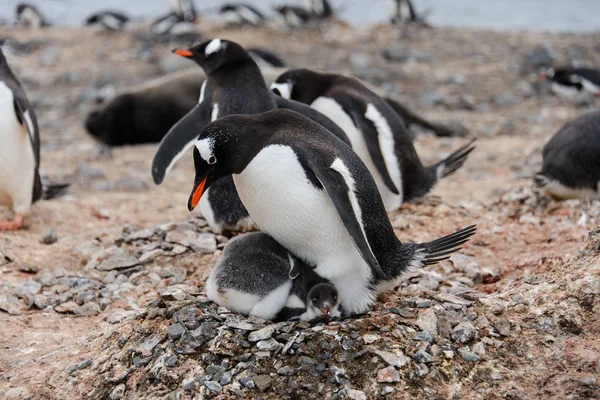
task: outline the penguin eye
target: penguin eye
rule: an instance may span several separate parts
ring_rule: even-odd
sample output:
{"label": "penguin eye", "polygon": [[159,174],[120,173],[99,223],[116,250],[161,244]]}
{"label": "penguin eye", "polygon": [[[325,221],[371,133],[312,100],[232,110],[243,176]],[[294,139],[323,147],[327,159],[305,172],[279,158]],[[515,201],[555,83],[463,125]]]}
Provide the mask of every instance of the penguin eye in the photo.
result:
{"label": "penguin eye", "polygon": [[281,93],[280,93],[279,89],[275,88],[271,90],[274,92],[273,93],[277,95],[278,96],[282,97]]}
{"label": "penguin eye", "polygon": [[311,299],[312,303],[315,305],[316,305],[318,301],[319,300],[315,297]]}
{"label": "penguin eye", "polygon": [[208,158],[207,163],[211,165],[216,163],[217,161],[216,157],[213,155],[211,155],[209,159]]}

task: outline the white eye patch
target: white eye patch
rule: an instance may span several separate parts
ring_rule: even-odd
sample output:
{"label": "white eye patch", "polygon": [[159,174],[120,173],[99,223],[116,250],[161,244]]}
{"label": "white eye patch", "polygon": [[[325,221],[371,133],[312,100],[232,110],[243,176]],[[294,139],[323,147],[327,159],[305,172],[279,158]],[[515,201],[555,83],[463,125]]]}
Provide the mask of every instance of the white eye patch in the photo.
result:
{"label": "white eye patch", "polygon": [[213,155],[213,153],[214,139],[210,139],[206,138],[208,139],[201,139],[196,141],[195,146],[198,150],[202,158],[206,161],[208,161]]}
{"label": "white eye patch", "polygon": [[285,83],[272,83],[270,89],[271,87],[271,90],[277,89],[279,92],[281,97],[287,99],[291,99],[292,83],[287,82]]}
{"label": "white eye patch", "polygon": [[219,38],[215,38],[217,39],[214,39],[206,46],[205,51],[205,56],[208,56],[220,50],[223,46],[223,44]]}

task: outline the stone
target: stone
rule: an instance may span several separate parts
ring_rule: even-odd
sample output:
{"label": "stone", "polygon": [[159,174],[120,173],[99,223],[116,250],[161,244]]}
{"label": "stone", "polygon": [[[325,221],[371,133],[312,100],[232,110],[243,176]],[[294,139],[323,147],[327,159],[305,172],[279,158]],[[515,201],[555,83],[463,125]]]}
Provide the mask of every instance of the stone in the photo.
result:
{"label": "stone", "polygon": [[47,307],[54,305],[55,301],[55,299],[52,295],[52,297],[38,294],[34,296],[34,304],[36,308],[40,309],[44,309]]}
{"label": "stone", "polygon": [[264,392],[267,389],[271,386],[272,382],[271,378],[269,375],[263,374],[259,375],[254,378],[254,382],[256,386],[259,390]]}
{"label": "stone", "polygon": [[80,370],[85,369],[91,366],[93,362],[92,358],[89,358],[81,362],[76,365],[77,370]]}
{"label": "stone", "polygon": [[59,313],[75,313],[75,310],[79,308],[79,305],[73,301],[68,301],[55,307],[54,308],[55,311]]}
{"label": "stone", "polygon": [[420,363],[415,366],[415,373],[417,377],[421,378],[425,376],[429,373],[429,371],[428,367],[424,364]]}
{"label": "stone", "polygon": [[477,355],[464,348],[460,348],[462,349],[459,349],[459,352],[464,361],[471,362],[475,362],[480,361],[480,357]]}
{"label": "stone", "polygon": [[167,233],[165,241],[173,243],[177,243],[183,246],[190,248],[194,251],[203,254],[209,254],[214,253],[217,249],[217,242],[214,234],[208,233],[201,233],[199,234],[191,230],[182,231],[174,230]]}
{"label": "stone", "polygon": [[197,287],[183,284],[176,284],[178,285],[173,285],[160,292],[159,294],[163,300],[168,301],[182,301],[187,299],[189,295],[196,295],[199,293]]}
{"label": "stone", "polygon": [[256,342],[269,339],[271,338],[274,332],[274,328],[272,326],[268,326],[264,328],[257,331],[251,332],[248,337],[249,342]]}
{"label": "stone", "polygon": [[117,311],[107,316],[106,321],[111,324],[115,324],[120,322],[128,318],[132,317],[136,315],[136,311],[127,311],[123,310],[125,311]]}
{"label": "stone", "polygon": [[164,250],[160,249],[155,249],[144,253],[140,256],[138,260],[140,264],[143,264],[152,261],[158,257],[164,254]]}
{"label": "stone", "polygon": [[420,349],[413,355],[413,359],[418,362],[421,363],[430,363],[434,361],[434,357],[428,353],[424,350]]}
{"label": "stone", "polygon": [[133,255],[129,253],[120,250],[116,252],[107,259],[101,262],[96,268],[101,271],[108,271],[125,268],[132,267],[139,264],[138,259]]}
{"label": "stone", "polygon": [[18,297],[22,297],[26,295],[30,295],[33,296],[39,293],[42,287],[42,284],[32,279],[28,279],[17,286],[16,287],[14,292]]}
{"label": "stone", "polygon": [[367,395],[362,391],[354,389],[347,389],[346,392],[347,397],[352,400],[367,400]]}
{"label": "stone", "polygon": [[452,359],[454,356],[454,351],[450,350],[443,350],[442,353],[446,359]]}
{"label": "stone", "polygon": [[277,373],[280,375],[286,376],[290,376],[294,374],[295,372],[295,370],[289,366],[283,366],[277,370]]}
{"label": "stone", "polygon": [[385,396],[395,392],[395,389],[393,387],[389,386],[384,386],[381,391],[381,393],[384,397]]}
{"label": "stone", "polygon": [[407,364],[407,360],[402,351],[398,349],[398,350],[391,351],[375,350],[375,349],[371,351],[378,356],[384,361],[390,365],[395,367],[402,368]]}
{"label": "stone", "polygon": [[217,382],[211,381],[207,381],[205,382],[204,383],[204,387],[205,386],[213,393],[217,394],[221,392],[222,388],[222,386]]}
{"label": "stone", "polygon": [[380,338],[378,335],[374,334],[366,334],[362,336],[362,338],[365,344],[370,344],[380,339]]}
{"label": "stone", "polygon": [[57,232],[53,229],[49,229],[51,230],[46,231],[40,239],[40,242],[43,244],[49,245],[53,244],[57,242],[59,238]]}
{"label": "stone", "polygon": [[539,68],[549,68],[553,66],[554,62],[553,55],[552,56],[553,51],[548,45],[542,45],[535,48],[534,50],[527,54],[526,59],[529,64],[536,69]]}
{"label": "stone", "polygon": [[43,287],[50,287],[57,284],[58,282],[53,273],[49,271],[45,270],[37,273],[34,279],[40,283]]}
{"label": "stone", "polygon": [[479,342],[475,344],[472,349],[474,353],[481,357],[483,357],[486,355],[485,346],[483,342]]}
{"label": "stone", "polygon": [[443,303],[446,302],[454,304],[462,305],[466,306],[470,306],[475,303],[474,302],[469,300],[464,299],[458,296],[454,295],[450,293],[441,292],[436,294],[435,299]]}
{"label": "stone", "polygon": [[422,330],[427,332],[434,336],[438,334],[438,319],[435,309],[431,308],[419,313],[419,316],[416,323],[418,327]]}
{"label": "stone", "polygon": [[97,315],[101,313],[101,308],[97,303],[93,302],[88,302],[76,308],[73,312],[75,315],[86,316],[93,316]]}
{"label": "stone", "polygon": [[126,388],[125,384],[120,384],[114,388],[111,392],[109,396],[109,400],[119,400],[124,398],[125,394]]}
{"label": "stone", "polygon": [[176,323],[168,327],[167,333],[170,338],[175,341],[176,340],[180,339],[184,333],[185,333],[186,329],[183,324],[179,323]]}
{"label": "stone", "polygon": [[377,375],[376,380],[379,383],[391,383],[400,381],[400,374],[394,367],[390,366],[379,370]]}
{"label": "stone", "polygon": [[260,350],[267,351],[276,351],[284,347],[283,346],[282,344],[273,339],[269,339],[267,340],[263,340],[256,343],[256,347]]}
{"label": "stone", "polygon": [[494,325],[494,327],[500,335],[504,336],[508,336],[510,333],[510,322],[507,320],[503,318],[499,319],[498,320]]}
{"label": "stone", "polygon": [[170,368],[174,367],[178,365],[178,359],[176,355],[170,355],[165,361],[165,365]]}
{"label": "stone", "polygon": [[133,351],[140,354],[145,357],[150,356],[155,347],[162,341],[164,335],[157,334],[153,334],[144,341],[144,342],[133,348]]}
{"label": "stone", "polygon": [[4,396],[3,399],[8,400],[20,400],[28,398],[31,398],[27,389],[22,387],[18,387],[16,388],[12,388],[4,392]]}
{"label": "stone", "polygon": [[96,295],[94,291],[88,290],[83,290],[85,291],[78,292],[74,299],[79,305],[82,305],[91,301],[97,300],[96,299]]}
{"label": "stone", "polygon": [[466,343],[475,338],[477,331],[471,322],[462,322],[453,329],[452,334],[452,340],[458,343],[462,343],[462,344]]}

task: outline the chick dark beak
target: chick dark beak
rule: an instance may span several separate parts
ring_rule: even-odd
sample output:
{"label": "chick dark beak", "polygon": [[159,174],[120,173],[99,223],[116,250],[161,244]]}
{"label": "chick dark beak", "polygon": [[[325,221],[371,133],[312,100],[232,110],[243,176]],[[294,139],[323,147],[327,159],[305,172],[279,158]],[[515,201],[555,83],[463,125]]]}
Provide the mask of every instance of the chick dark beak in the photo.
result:
{"label": "chick dark beak", "polygon": [[332,309],[332,308],[331,304],[327,303],[324,303],[322,307],[320,309],[325,315],[330,316]]}
{"label": "chick dark beak", "polygon": [[173,53],[186,58],[192,57],[193,53],[189,50],[183,49],[175,49],[174,48]]}

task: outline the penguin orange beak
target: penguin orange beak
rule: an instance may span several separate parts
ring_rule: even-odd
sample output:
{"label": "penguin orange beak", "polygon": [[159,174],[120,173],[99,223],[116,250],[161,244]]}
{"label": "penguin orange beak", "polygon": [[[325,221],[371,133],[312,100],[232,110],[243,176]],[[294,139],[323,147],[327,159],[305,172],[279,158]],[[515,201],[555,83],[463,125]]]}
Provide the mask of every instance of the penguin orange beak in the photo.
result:
{"label": "penguin orange beak", "polygon": [[326,315],[329,316],[331,314],[332,308],[330,304],[326,303],[319,309]]}
{"label": "penguin orange beak", "polygon": [[183,57],[190,58],[193,54],[190,50],[182,49],[177,49],[173,50],[173,53]]}
{"label": "penguin orange beak", "polygon": [[196,207],[200,200],[204,192],[206,184],[208,177],[206,177],[202,180],[201,180],[199,184],[195,185],[195,186],[188,202],[188,208],[190,212]]}

